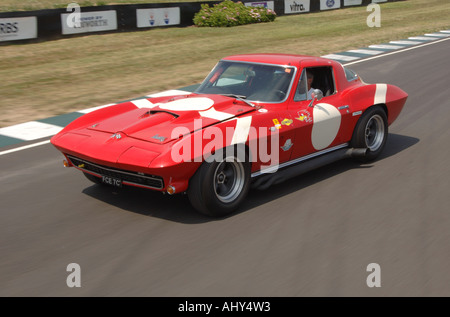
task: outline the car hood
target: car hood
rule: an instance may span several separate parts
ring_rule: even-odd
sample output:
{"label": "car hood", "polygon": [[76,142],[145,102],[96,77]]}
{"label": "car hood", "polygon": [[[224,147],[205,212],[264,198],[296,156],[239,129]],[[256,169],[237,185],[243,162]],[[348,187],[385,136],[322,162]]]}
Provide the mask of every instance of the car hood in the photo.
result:
{"label": "car hood", "polygon": [[230,119],[255,110],[255,108],[240,100],[234,98],[217,95],[186,95],[173,97],[152,98],[130,101],[136,108],[126,112],[97,122],[88,128],[90,130],[100,131],[113,134],[117,133],[121,133],[125,134],[129,137],[154,143],[163,144],[199,129]]}

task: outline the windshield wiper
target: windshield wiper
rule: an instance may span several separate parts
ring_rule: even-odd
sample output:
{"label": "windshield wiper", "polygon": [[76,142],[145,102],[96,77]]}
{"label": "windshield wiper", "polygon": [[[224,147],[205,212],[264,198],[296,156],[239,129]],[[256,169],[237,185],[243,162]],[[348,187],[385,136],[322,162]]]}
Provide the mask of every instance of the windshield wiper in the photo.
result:
{"label": "windshield wiper", "polygon": [[233,94],[221,94],[221,95],[229,97],[232,97],[238,99],[246,99],[247,97],[248,96]]}
{"label": "windshield wiper", "polygon": [[254,104],[246,100],[247,96],[234,94],[221,94],[221,95],[234,98],[243,102],[252,107],[257,108]]}

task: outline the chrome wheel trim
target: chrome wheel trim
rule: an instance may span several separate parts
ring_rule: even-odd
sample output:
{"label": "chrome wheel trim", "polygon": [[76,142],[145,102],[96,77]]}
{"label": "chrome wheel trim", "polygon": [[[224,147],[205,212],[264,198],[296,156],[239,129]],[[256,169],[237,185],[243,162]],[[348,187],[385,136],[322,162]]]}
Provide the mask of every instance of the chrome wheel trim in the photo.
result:
{"label": "chrome wheel trim", "polygon": [[236,157],[230,156],[223,159],[218,165],[214,173],[214,191],[216,196],[221,202],[226,203],[230,203],[234,201],[240,194],[244,186],[245,180],[245,172],[243,163],[238,161]]}
{"label": "chrome wheel trim", "polygon": [[376,151],[380,148],[383,143],[385,131],[385,125],[383,120],[380,115],[376,114],[370,118],[366,125],[365,130],[365,142],[367,147],[372,152]]}

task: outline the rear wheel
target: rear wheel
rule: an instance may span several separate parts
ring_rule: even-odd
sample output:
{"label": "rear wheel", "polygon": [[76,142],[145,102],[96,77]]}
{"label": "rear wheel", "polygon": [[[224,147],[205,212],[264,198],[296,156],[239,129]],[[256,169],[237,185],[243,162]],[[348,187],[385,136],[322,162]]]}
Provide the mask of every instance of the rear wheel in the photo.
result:
{"label": "rear wheel", "polygon": [[224,150],[220,158],[210,162],[205,160],[190,181],[189,185],[188,194],[189,199],[193,207],[201,213],[209,216],[218,217],[227,215],[236,210],[244,199],[248,192],[250,183],[250,170],[251,168],[247,153],[242,148],[234,147],[230,151]]}
{"label": "rear wheel", "polygon": [[384,148],[388,134],[388,125],[386,112],[379,106],[374,106],[365,111],[355,127],[351,144],[355,148],[368,148],[366,155],[358,158],[360,160],[364,162],[369,162],[375,160],[381,153]]}

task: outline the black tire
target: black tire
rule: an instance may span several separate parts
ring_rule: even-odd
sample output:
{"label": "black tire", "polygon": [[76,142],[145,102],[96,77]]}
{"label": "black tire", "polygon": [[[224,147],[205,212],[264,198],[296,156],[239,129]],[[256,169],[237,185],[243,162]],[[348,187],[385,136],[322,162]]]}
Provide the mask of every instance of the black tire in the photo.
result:
{"label": "black tire", "polygon": [[101,184],[103,185],[101,178],[97,177],[85,172],[83,172],[83,173],[87,179],[88,179],[92,182],[97,184]]}
{"label": "black tire", "polygon": [[204,161],[189,182],[188,195],[190,201],[193,207],[202,214],[213,217],[221,217],[230,214],[236,210],[245,198],[250,188],[250,178],[251,166],[248,154],[244,147],[237,146],[228,150],[226,149],[215,154],[215,159],[210,161]]}
{"label": "black tire", "polygon": [[366,110],[361,117],[358,122],[353,133],[351,144],[352,147],[357,148],[368,148],[366,155],[362,157],[358,157],[357,160],[364,162],[369,162],[375,160],[382,152],[386,143],[388,132],[388,125],[386,113],[382,107],[378,106],[373,106]]}

